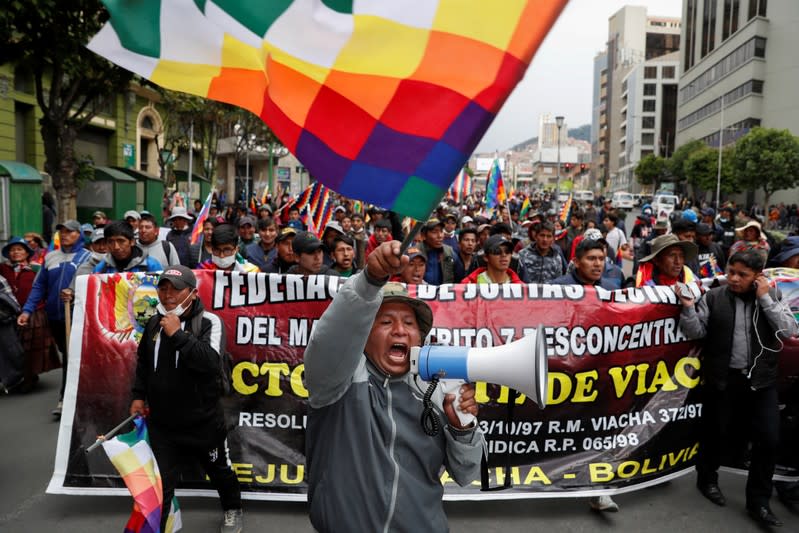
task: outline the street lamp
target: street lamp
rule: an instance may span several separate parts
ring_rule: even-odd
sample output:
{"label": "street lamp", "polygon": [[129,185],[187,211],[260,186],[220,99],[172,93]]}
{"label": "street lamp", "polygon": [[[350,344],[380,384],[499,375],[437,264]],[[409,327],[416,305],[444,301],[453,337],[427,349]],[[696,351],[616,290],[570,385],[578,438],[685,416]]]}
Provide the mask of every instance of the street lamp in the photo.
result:
{"label": "street lamp", "polygon": [[719,213],[720,201],[720,187],[722,167],[723,139],[724,127],[724,96],[723,93],[720,97],[720,127],[719,132],[718,155],[717,183],[716,194],[716,213]]}
{"label": "street lamp", "polygon": [[561,163],[560,156],[561,134],[561,129],[563,125],[564,121],[564,116],[556,116],[555,118],[557,129],[557,167],[556,182],[555,201],[557,206],[559,205],[560,191],[559,193],[560,183],[560,169]]}

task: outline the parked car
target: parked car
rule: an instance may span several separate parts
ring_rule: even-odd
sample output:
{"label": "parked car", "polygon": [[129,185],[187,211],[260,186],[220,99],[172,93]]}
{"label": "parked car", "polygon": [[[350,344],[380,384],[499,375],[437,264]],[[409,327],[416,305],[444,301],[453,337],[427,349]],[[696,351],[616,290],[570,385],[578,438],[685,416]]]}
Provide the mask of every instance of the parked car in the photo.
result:
{"label": "parked car", "polygon": [[577,190],[574,194],[574,199],[579,202],[594,201],[594,193],[589,190]]}
{"label": "parked car", "polygon": [[671,194],[660,194],[655,196],[652,203],[653,212],[657,219],[669,218],[676,208],[679,203],[679,199],[678,196]]}
{"label": "parked car", "polygon": [[624,191],[616,191],[612,197],[611,204],[614,209],[620,209],[629,211],[633,209],[634,205],[634,199],[632,194],[628,192]]}

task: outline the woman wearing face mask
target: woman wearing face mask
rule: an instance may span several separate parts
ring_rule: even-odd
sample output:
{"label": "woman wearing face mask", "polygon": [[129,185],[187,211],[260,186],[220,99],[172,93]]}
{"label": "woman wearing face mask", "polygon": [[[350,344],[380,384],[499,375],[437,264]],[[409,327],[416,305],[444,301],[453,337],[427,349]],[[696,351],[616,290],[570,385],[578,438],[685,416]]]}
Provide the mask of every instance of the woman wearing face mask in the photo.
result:
{"label": "woman wearing face mask", "polygon": [[213,229],[211,236],[211,257],[198,265],[198,269],[205,270],[220,270],[244,272],[261,272],[258,267],[244,259],[238,252],[238,246],[239,236],[235,227],[230,224],[221,224]]}

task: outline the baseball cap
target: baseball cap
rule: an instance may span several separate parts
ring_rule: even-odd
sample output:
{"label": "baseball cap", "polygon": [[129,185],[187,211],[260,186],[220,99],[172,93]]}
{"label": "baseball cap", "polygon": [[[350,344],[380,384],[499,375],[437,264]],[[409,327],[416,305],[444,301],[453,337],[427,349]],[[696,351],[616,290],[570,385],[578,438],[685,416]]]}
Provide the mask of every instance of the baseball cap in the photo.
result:
{"label": "baseball cap", "polygon": [[714,216],[716,211],[712,208],[708,207],[701,209],[701,214],[704,216]]}
{"label": "baseball cap", "polygon": [[436,218],[431,218],[422,226],[421,231],[425,232],[434,228],[439,227],[443,227],[444,225],[442,221]]}
{"label": "baseball cap", "polygon": [[425,254],[423,254],[419,248],[415,246],[411,246],[405,251],[405,255],[411,260],[417,257],[422,258],[427,263],[427,258]]}
{"label": "baseball cap", "polygon": [[298,232],[292,242],[292,247],[295,254],[309,253],[313,253],[317,250],[323,247],[322,243],[316,236],[309,232]]}
{"label": "baseball cap", "polygon": [[485,223],[484,223],[477,227],[477,229],[478,233],[482,233],[484,230],[489,229],[491,228],[491,224]]}
{"label": "baseball cap", "polygon": [[484,244],[483,249],[486,254],[496,253],[500,247],[505,246],[507,247],[508,251],[513,252],[513,243],[502,235],[497,234],[490,237],[486,240]]}
{"label": "baseball cap", "polygon": [[93,224],[85,223],[87,224],[82,224],[80,227],[82,233],[85,235],[87,234],[90,235],[93,233],[94,229],[95,228],[91,225]]}
{"label": "baseball cap", "polygon": [[280,232],[276,238],[276,242],[280,242],[295,236],[297,232],[295,228],[289,226],[283,228]]}
{"label": "baseball cap", "polygon": [[170,281],[176,290],[182,290],[188,287],[193,288],[197,288],[197,280],[192,270],[185,266],[181,265],[173,265],[167,267],[160,276],[157,284],[160,285],[162,281],[166,280]]}
{"label": "baseball cap", "polygon": [[255,226],[255,222],[254,218],[248,215],[246,215],[239,218],[237,226],[241,227],[247,224],[250,224],[251,226]]}
{"label": "baseball cap", "polygon": [[98,210],[99,211],[95,211],[92,215],[92,218],[107,218],[106,214],[102,211]]}
{"label": "baseball cap", "polygon": [[344,206],[338,205],[334,210],[334,212],[342,211],[346,212],[346,208]]}
{"label": "baseball cap", "polygon": [[325,232],[329,229],[331,229],[343,235],[345,233],[340,223],[334,220],[332,220],[326,224],[324,230]]}
{"label": "baseball cap", "polygon": [[471,217],[467,215],[461,218],[461,223],[464,224],[474,222],[474,219]]}
{"label": "baseball cap", "polygon": [[104,228],[99,228],[95,230],[94,231],[91,236],[91,243],[94,243],[105,238],[104,235]]}
{"label": "baseball cap", "polygon": [[70,219],[56,225],[56,230],[60,230],[60,229],[64,228],[70,231],[74,231],[81,232],[81,226],[79,222],[73,219]]}
{"label": "baseball cap", "polygon": [[699,235],[708,235],[712,233],[713,233],[713,231],[710,225],[706,223],[699,223],[696,227],[696,234]]}
{"label": "baseball cap", "polygon": [[129,210],[124,213],[123,219],[132,218],[136,220],[140,220],[142,218],[141,217],[140,213],[134,210]]}

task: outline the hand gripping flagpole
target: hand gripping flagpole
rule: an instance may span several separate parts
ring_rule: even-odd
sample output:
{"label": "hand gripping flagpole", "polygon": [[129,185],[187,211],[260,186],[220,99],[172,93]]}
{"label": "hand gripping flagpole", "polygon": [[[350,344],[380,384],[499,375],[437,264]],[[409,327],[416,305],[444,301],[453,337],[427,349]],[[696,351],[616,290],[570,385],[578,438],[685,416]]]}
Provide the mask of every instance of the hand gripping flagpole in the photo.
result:
{"label": "hand gripping flagpole", "polygon": [[113,437],[128,424],[141,414],[138,413],[134,413],[118,425],[104,435],[100,435],[94,443],[85,450],[86,455],[98,447],[104,442]]}

